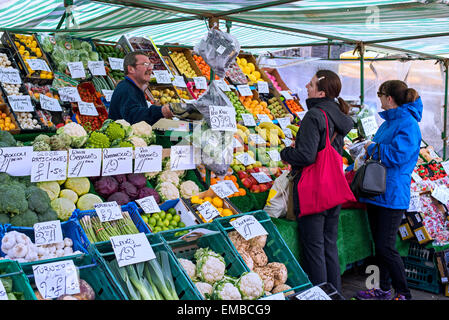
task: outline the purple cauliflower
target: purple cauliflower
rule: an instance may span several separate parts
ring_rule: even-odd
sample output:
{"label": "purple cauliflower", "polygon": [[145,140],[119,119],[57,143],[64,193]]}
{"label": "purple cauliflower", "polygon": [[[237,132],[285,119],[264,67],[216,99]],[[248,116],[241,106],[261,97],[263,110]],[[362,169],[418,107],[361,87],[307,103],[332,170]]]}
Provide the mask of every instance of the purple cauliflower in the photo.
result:
{"label": "purple cauliflower", "polygon": [[138,193],[137,199],[141,199],[148,196],[153,196],[155,200],[159,205],[160,201],[160,197],[158,193],[153,189],[147,187],[143,187],[145,188],[140,189]]}
{"label": "purple cauliflower", "polygon": [[116,201],[118,205],[122,206],[123,205],[127,204],[130,202],[130,198],[129,197],[126,193],[122,192],[119,191],[114,193],[107,198],[107,202]]}
{"label": "purple cauliflower", "polygon": [[95,190],[101,197],[106,198],[112,194],[118,191],[119,185],[116,179],[112,177],[108,176],[104,177],[102,177],[98,180],[95,182],[94,186]]}
{"label": "purple cauliflower", "polygon": [[135,200],[138,195],[138,190],[131,182],[127,181],[125,181],[119,185],[119,191],[124,192],[128,195],[131,200]]}
{"label": "purple cauliflower", "polygon": [[146,187],[147,180],[144,174],[138,173],[134,173],[136,174],[129,174],[127,177],[127,181],[131,182],[137,189],[140,189]]}

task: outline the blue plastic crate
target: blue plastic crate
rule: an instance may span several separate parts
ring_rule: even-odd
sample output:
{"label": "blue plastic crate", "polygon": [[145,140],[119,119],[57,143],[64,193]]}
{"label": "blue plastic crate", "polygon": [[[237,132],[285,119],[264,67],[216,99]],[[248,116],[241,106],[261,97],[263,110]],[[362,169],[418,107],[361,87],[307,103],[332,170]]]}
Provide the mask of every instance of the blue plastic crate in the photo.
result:
{"label": "blue plastic crate", "polygon": [[[285,264],[288,272],[288,275],[286,284],[293,288],[283,292],[294,291],[299,292],[312,287],[312,285],[306,273],[304,272],[299,263],[288,247],[274,224],[268,214],[265,211],[261,210],[227,217],[215,218],[214,223],[222,230],[225,235],[226,240],[237,253],[237,250],[227,235],[228,232],[235,230],[233,226],[230,223],[231,220],[247,215],[251,215],[255,217],[257,221],[261,224],[268,234],[266,244],[263,249],[268,257],[268,262],[279,262]],[[244,264],[243,258],[238,254],[239,257]]]}
{"label": "blue plastic crate", "polygon": [[[120,207],[122,211],[127,211],[138,230],[146,234],[151,232],[146,224],[141,217],[139,212],[139,208],[137,206],[133,201],[127,204]],[[91,244],[87,237],[86,233],[79,222],[80,219],[87,215],[92,217],[97,215],[95,210],[89,210],[83,211],[76,209],[73,214],[71,218],[76,219],[80,230],[83,236],[83,240],[86,240],[87,246]]]}
{"label": "blue plastic crate", "polygon": [[[87,254],[89,245],[81,232],[81,228],[76,220],[72,218],[66,221],[61,222],[61,226],[63,237],[67,237],[72,239],[73,245],[73,251],[79,251],[83,254]],[[34,229],[31,227],[24,227],[12,226],[11,224],[3,225],[3,234],[0,234],[0,243],[6,233],[11,231],[15,231],[26,234],[34,244]],[[74,257],[74,255],[70,256],[67,256],[56,258],[41,260],[39,260],[39,263],[44,262],[48,263],[56,261],[70,257]],[[36,262],[26,262],[20,264],[23,265],[33,264]],[[0,250],[0,256],[4,257],[6,254]]]}

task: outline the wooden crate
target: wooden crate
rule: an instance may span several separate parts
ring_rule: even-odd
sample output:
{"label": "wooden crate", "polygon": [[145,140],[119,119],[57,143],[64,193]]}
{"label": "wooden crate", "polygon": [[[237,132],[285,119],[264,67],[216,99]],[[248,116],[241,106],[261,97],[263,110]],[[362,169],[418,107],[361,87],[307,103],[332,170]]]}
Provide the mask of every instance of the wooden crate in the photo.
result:
{"label": "wooden crate", "polygon": [[[197,76],[202,76],[202,74],[196,63],[193,58],[191,50],[183,48],[173,47],[167,47],[168,54],[170,54],[174,52],[179,52],[183,53],[187,60],[189,64]],[[170,61],[175,65],[177,70],[179,74],[182,74],[179,68],[174,62],[170,55]]]}
{"label": "wooden crate", "polygon": [[[255,71],[258,71],[261,75],[261,79],[264,81],[269,82],[269,80],[265,73],[259,68],[256,58],[251,54],[249,53],[241,53],[237,56],[240,58],[244,58],[246,59],[248,63],[253,63],[255,67]],[[249,82],[251,84],[253,83],[250,79]]]}
{"label": "wooden crate", "polygon": [[[286,91],[290,90],[283,80],[282,79],[277,69],[273,68],[262,68],[263,71],[265,76],[267,75],[265,73],[271,74],[270,75],[275,77],[276,81],[282,90],[282,91]],[[271,81],[267,76],[269,83],[273,83]]]}

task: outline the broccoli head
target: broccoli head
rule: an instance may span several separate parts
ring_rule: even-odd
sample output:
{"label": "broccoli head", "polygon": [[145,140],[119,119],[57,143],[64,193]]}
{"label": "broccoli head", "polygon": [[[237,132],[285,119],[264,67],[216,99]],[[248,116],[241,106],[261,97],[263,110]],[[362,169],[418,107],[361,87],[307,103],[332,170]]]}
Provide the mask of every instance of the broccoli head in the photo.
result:
{"label": "broccoli head", "polygon": [[58,220],[58,216],[57,213],[54,209],[50,208],[44,213],[39,214],[37,215],[39,222],[43,222],[50,221]]}
{"label": "broccoli head", "polygon": [[23,214],[28,208],[28,204],[25,193],[25,188],[19,183],[14,181],[9,184],[4,184],[0,185],[0,213],[8,213],[12,215],[19,214]]}
{"label": "broccoli head", "polygon": [[29,186],[25,191],[26,196],[28,203],[28,208],[33,211],[34,211],[39,214],[41,213],[45,213],[50,207],[50,201],[51,201],[46,191],[36,186]]}
{"label": "broccoli head", "polygon": [[7,145],[5,146],[11,147],[15,147],[16,145],[16,141],[14,137],[10,132],[2,130],[0,130],[0,142],[1,142]]}
{"label": "broccoli head", "polygon": [[25,213],[18,215],[13,216],[10,220],[10,222],[13,226],[32,227],[34,226],[34,224],[39,222],[38,217],[38,215],[33,211],[28,209]]}
{"label": "broccoli head", "polygon": [[12,179],[11,176],[6,173],[2,172],[1,174],[0,172],[0,184],[6,184],[10,183]]}
{"label": "broccoli head", "polygon": [[1,214],[0,215],[0,224],[9,224],[10,222],[10,218],[8,214],[3,213]]}

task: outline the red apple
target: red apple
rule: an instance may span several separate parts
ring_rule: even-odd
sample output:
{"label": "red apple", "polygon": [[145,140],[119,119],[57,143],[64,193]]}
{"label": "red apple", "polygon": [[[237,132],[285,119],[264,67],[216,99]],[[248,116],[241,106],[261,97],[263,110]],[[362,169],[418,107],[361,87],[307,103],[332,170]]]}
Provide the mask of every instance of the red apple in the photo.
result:
{"label": "red apple", "polygon": [[254,168],[252,169],[247,169],[247,171],[250,175],[250,173],[255,173],[256,172]]}
{"label": "red apple", "polygon": [[260,192],[260,188],[259,185],[253,185],[250,190],[252,190],[250,191],[254,193],[258,193]]}
{"label": "red apple", "polygon": [[271,181],[267,183],[266,184],[268,189],[271,189],[273,185],[273,183],[275,182]]}
{"label": "red apple", "polygon": [[238,174],[239,179],[242,180],[248,176],[248,174],[244,171],[239,171]]}
{"label": "red apple", "polygon": [[242,179],[242,183],[246,188],[250,189],[253,184],[250,178],[244,178]]}
{"label": "red apple", "polygon": [[247,152],[248,150],[248,145],[245,144],[244,147],[244,151]]}
{"label": "red apple", "polygon": [[268,190],[269,189],[267,184],[261,184],[259,185],[260,189],[260,192],[264,192]]}
{"label": "red apple", "polygon": [[255,173],[256,171],[256,173],[261,171],[261,168],[260,167],[256,167],[252,170],[254,170]]}
{"label": "red apple", "polygon": [[253,185],[258,185],[259,184],[256,179],[252,176],[248,176],[248,178],[251,182]]}

